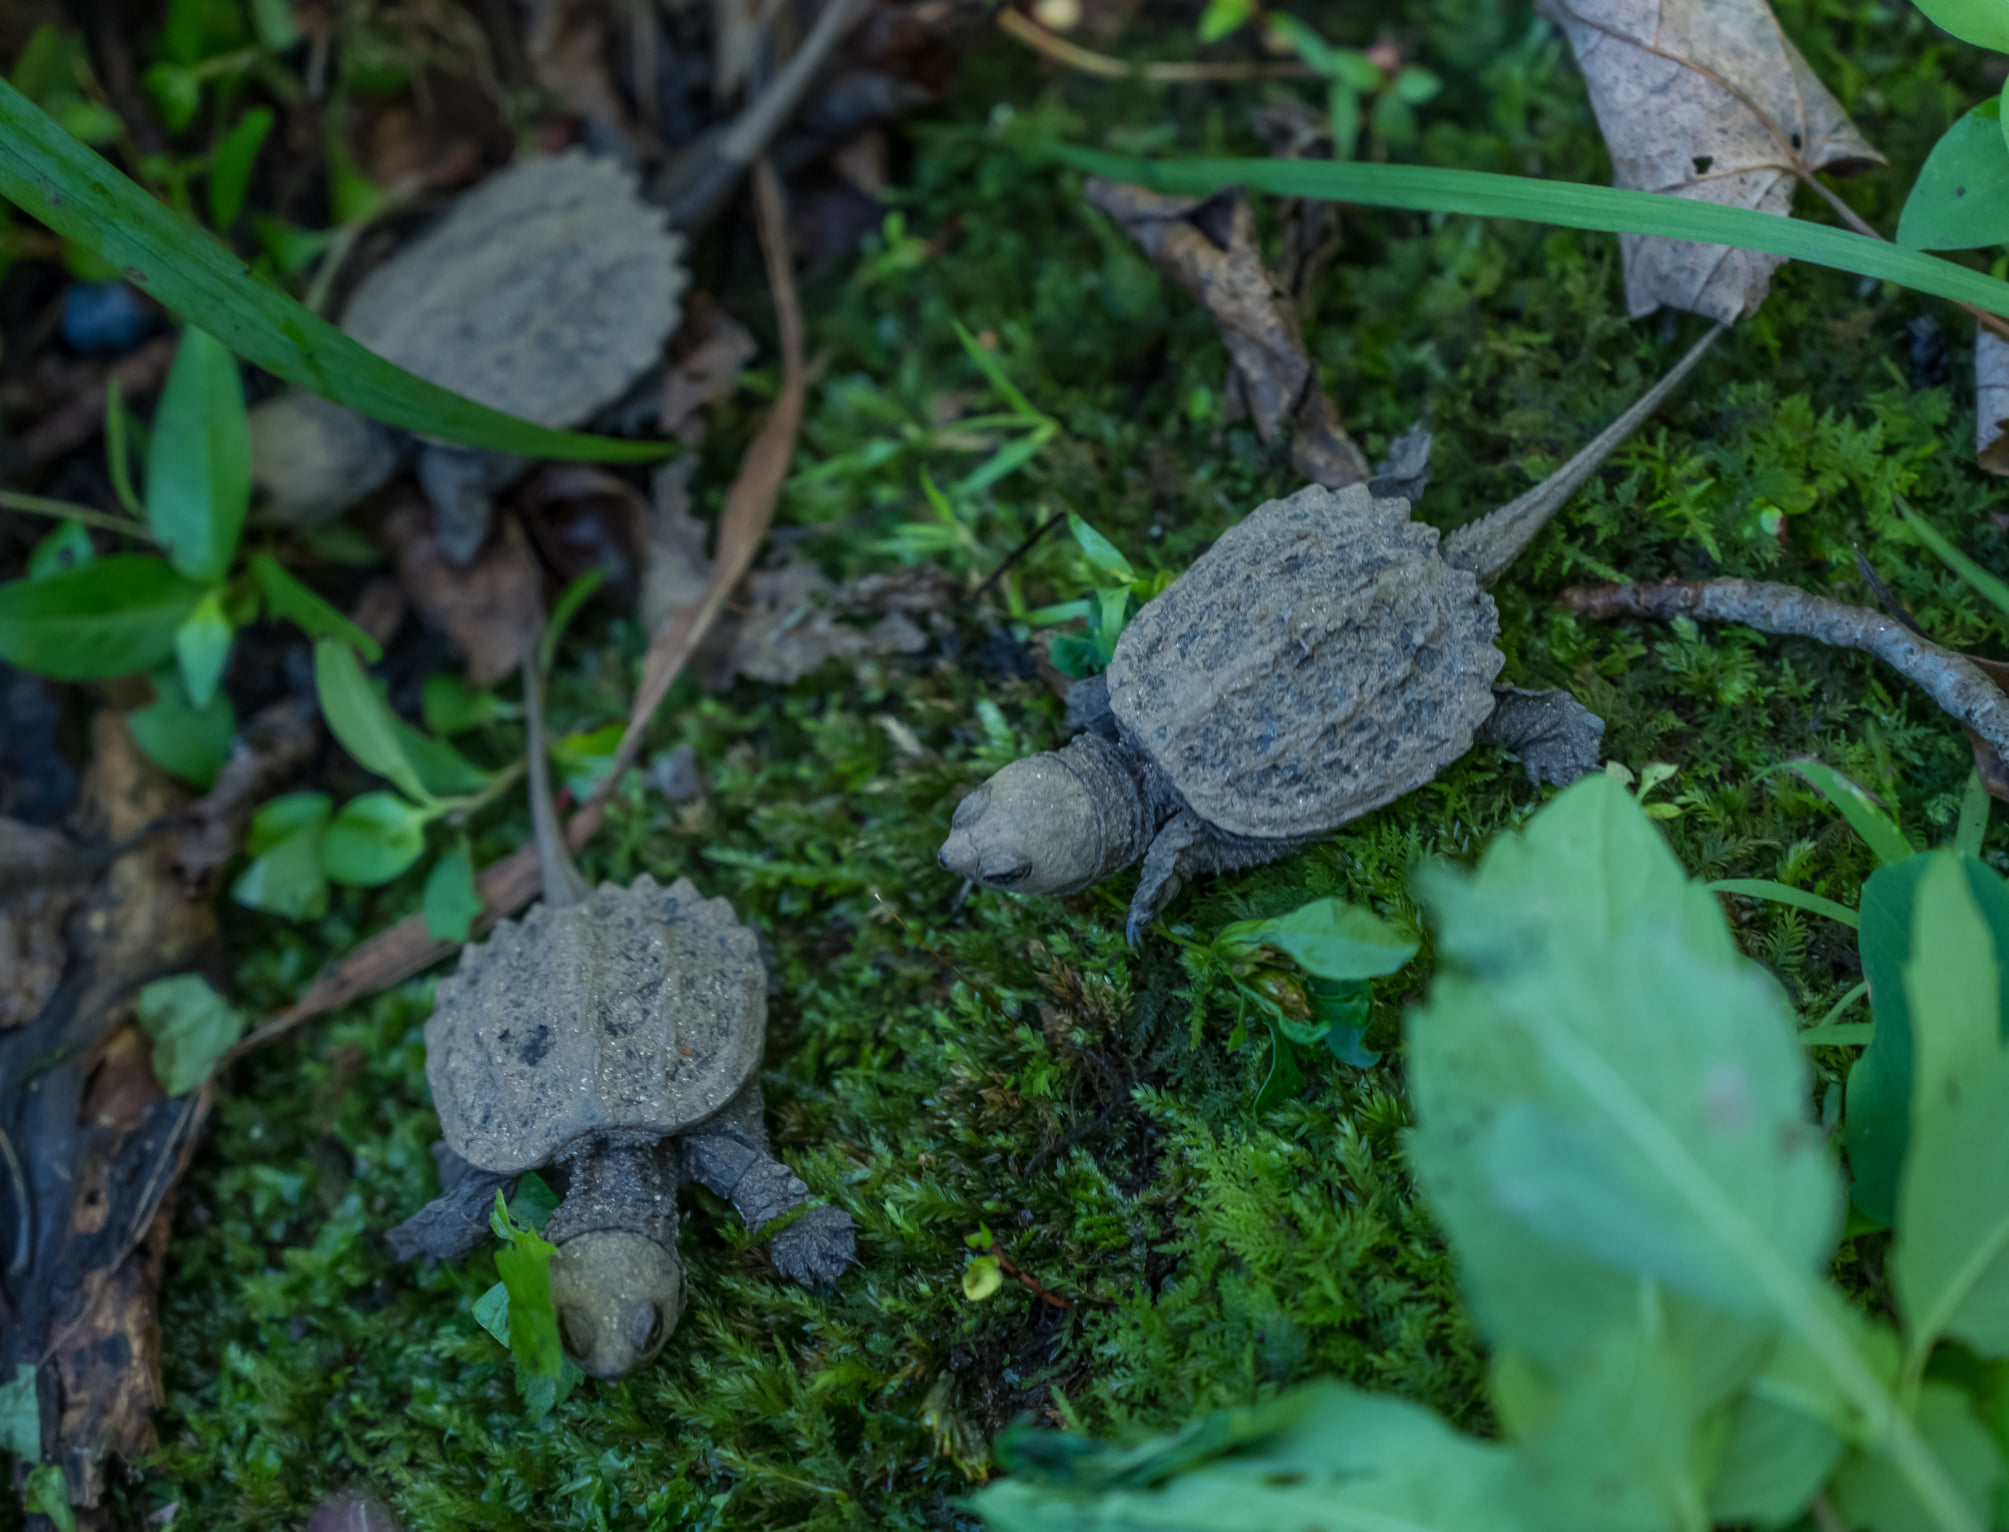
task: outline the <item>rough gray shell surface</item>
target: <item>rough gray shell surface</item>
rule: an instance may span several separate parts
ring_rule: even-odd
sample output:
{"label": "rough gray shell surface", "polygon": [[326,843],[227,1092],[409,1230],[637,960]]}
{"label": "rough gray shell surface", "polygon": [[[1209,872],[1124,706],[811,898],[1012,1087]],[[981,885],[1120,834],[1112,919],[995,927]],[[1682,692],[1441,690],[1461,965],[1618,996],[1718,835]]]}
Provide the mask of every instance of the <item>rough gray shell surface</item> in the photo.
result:
{"label": "rough gray shell surface", "polygon": [[737,921],[725,899],[704,900],[687,879],[664,890],[645,875],[628,888],[606,883],[579,905],[537,907],[520,923],[500,922],[486,942],[465,948],[457,971],[441,981],[426,1033],[428,1073],[447,1146],[475,1167],[510,1174],[546,1164],[564,1147],[589,1134],[632,1131],[662,1138],[698,1126],[728,1104],[759,1068],[764,1038],[766,982],[754,932]]}
{"label": "rough gray shell surface", "polygon": [[620,396],[659,357],[680,316],[679,301],[689,278],[681,263],[685,240],[667,229],[663,212],[640,200],[632,178],[611,162],[576,152],[521,163],[491,177],[457,201],[443,219],[374,271],[357,289],[343,313],[343,329],[371,350],[419,376],[501,410],[556,428],[577,425]]}
{"label": "rough gray shell surface", "polygon": [[1376,499],[1363,484],[1336,491],[1314,487],[1262,505],[1224,535],[1123,631],[1108,670],[1108,698],[1118,724],[1157,761],[1193,811],[1229,834],[1266,839],[1322,834],[1421,785],[1471,747],[1476,727],[1494,710],[1492,684],[1502,665],[1496,608],[1472,574],[1442,562],[1436,528],[1412,521],[1406,499]]}

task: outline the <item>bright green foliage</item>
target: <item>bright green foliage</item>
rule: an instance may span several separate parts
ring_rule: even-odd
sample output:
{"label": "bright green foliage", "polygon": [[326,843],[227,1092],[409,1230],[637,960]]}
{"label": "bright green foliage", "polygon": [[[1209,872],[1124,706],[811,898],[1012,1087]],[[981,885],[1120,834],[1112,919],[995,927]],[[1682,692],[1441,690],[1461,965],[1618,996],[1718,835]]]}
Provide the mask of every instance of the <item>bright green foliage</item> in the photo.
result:
{"label": "bright green foliage", "polygon": [[343,805],[322,836],[321,861],[328,876],[336,882],[361,887],[375,887],[390,882],[415,863],[424,853],[427,812],[396,794],[378,791],[363,794]]}
{"label": "bright green foliage", "polygon": [[482,911],[483,904],[475,886],[471,851],[466,836],[459,836],[443,851],[428,874],[422,897],[422,909],[428,934],[437,940],[462,942],[467,939],[472,920]]}
{"label": "bright green foliage", "polygon": [[184,578],[160,559],[120,553],[61,574],[0,584],[0,661],[61,680],[97,679],[149,669],[174,653],[177,630],[203,597],[202,587]]}
{"label": "bright green foliage", "polygon": [[255,552],[247,564],[258,585],[273,616],[290,620],[313,640],[337,640],[373,664],[382,658],[380,644],[285,570],[283,566],[268,555]]}
{"label": "bright green foliage", "polygon": [[215,690],[206,705],[198,707],[191,701],[180,670],[166,666],[153,674],[154,701],[127,715],[127,725],[141,751],[155,764],[201,791],[211,788],[228,756],[236,728],[236,712],[228,696]]}
{"label": "bright green foliage", "polygon": [[30,580],[45,579],[92,562],[97,555],[88,533],[81,523],[71,520],[62,523],[38,542],[27,561],[27,575]]}
{"label": "bright green foliage", "polygon": [[269,800],[255,812],[247,833],[245,851],[250,860],[231,886],[231,896],[239,905],[295,920],[320,919],[326,912],[329,894],[328,879],[322,865],[322,843],[332,808],[328,795],[319,792],[298,792]]}
{"label": "bright green foliage", "polygon": [[76,1532],[77,1524],[75,1512],[70,1502],[68,1488],[64,1473],[59,1464],[47,1463],[33,1469],[26,1476],[24,1502],[28,1508],[48,1517],[57,1532]]}
{"label": "bright green foliage", "polygon": [[427,802],[431,797],[407,755],[398,731],[398,722],[363,671],[353,652],[345,645],[329,638],[316,643],[315,654],[317,689],[322,712],[333,735],[359,764],[394,783],[409,797]]}
{"label": "bright green foliage", "polygon": [[163,1090],[170,1096],[181,1095],[200,1086],[243,1032],[247,1019],[197,974],[184,974],[155,981],[141,990],[134,1003],[135,1014],[153,1042],[153,1067]]}
{"label": "bright green foliage", "polygon": [[444,738],[463,733],[487,723],[520,716],[520,708],[499,699],[492,690],[471,690],[462,678],[448,673],[436,673],[426,677],[422,691],[422,716],[427,729]]}
{"label": "bright green foliage", "polygon": [[2009,7],[2000,0],[1916,0],[1918,7],[1937,25],[1965,41],[1985,48],[2009,53]]}
{"label": "bright green foliage", "polygon": [[1904,206],[1895,238],[1905,247],[1924,250],[1975,248],[2009,241],[2009,144],[2005,144],[1999,100],[1990,98],[1959,119],[1934,148]]}
{"label": "bright green foliage", "polygon": [[250,445],[242,386],[234,357],[210,335],[192,326],[184,330],[155,415],[146,485],[147,522],[172,565],[191,579],[212,583],[229,571],[245,521],[250,497]]}

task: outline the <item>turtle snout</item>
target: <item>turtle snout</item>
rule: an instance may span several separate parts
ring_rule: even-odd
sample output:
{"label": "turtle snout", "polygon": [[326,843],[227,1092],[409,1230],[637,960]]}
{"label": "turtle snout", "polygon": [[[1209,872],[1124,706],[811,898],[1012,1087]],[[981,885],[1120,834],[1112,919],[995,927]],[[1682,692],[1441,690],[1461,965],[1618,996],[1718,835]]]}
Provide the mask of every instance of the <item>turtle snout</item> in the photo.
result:
{"label": "turtle snout", "polygon": [[625,1230],[591,1231],[561,1245],[552,1267],[552,1288],[564,1346],[585,1373],[607,1379],[620,1378],[646,1363],[659,1351],[680,1318],[683,1302],[681,1265],[675,1253],[651,1239]]}
{"label": "turtle snout", "polygon": [[990,795],[988,786],[980,786],[959,804],[952,818],[951,831],[938,853],[938,862],[944,869],[970,879],[984,880],[981,824]]}

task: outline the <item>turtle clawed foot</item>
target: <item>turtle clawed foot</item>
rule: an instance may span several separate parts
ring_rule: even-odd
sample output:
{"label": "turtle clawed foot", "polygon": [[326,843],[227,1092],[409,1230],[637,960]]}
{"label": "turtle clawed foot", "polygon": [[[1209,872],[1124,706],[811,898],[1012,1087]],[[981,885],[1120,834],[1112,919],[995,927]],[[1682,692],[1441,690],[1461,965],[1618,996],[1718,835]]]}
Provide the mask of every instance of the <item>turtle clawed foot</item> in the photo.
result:
{"label": "turtle clawed foot", "polygon": [[1528,691],[1511,687],[1496,687],[1496,711],[1481,730],[1495,742],[1518,755],[1532,785],[1547,783],[1565,787],[1599,768],[1605,723],[1564,690]]}
{"label": "turtle clawed foot", "polygon": [[806,1287],[832,1284],[856,1258],[856,1230],[849,1215],[839,1209],[822,1204],[814,1205],[769,1242],[770,1261],[781,1274]]}

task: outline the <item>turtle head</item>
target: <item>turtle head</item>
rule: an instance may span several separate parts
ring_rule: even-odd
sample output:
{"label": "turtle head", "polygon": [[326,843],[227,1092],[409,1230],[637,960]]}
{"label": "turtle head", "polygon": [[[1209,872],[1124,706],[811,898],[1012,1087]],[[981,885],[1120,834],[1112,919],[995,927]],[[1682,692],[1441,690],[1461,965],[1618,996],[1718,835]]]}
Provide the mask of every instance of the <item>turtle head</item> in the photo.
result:
{"label": "turtle head", "polygon": [[607,1380],[622,1377],[654,1358],[676,1326],[685,1301],[681,1261],[675,1251],[646,1236],[632,1231],[603,1229],[582,1233],[560,1244],[551,1266],[552,1293],[565,1348],[584,1372]]}
{"label": "turtle head", "polygon": [[943,867],[991,888],[1026,894],[1073,893],[1128,864],[1141,848],[1134,828],[1136,788],[1128,776],[1100,757],[1101,744],[1078,740],[1063,752],[1041,752],[1005,766],[959,804],[938,858]]}

